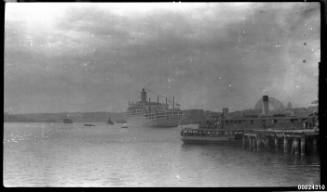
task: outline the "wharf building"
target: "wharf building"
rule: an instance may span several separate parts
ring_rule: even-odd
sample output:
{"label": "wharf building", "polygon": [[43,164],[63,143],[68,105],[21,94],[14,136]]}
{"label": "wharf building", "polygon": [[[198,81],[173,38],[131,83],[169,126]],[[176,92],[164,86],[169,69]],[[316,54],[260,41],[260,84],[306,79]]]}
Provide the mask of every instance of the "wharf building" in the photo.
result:
{"label": "wharf building", "polygon": [[[242,140],[243,147],[251,150],[258,151],[265,149],[281,150],[287,153],[300,154],[304,155],[308,153],[316,153],[319,145],[319,128],[317,111],[313,111],[312,113],[305,115],[294,115],[288,106],[286,109],[281,102],[274,98],[265,95],[256,103],[255,108],[256,114],[248,114],[236,115],[229,112],[228,108],[223,108],[222,113],[215,123],[209,124],[215,126],[199,127],[201,128],[217,130],[221,135],[232,135]],[[270,110],[271,106],[275,110]]]}

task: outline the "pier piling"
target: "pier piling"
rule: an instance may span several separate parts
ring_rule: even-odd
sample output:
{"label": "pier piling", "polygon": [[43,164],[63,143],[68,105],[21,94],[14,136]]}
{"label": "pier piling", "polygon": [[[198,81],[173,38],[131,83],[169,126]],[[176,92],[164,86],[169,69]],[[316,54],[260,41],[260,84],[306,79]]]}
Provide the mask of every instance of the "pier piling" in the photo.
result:
{"label": "pier piling", "polygon": [[251,137],[249,137],[249,141],[250,147],[249,148],[251,152],[253,148],[253,138]]}
{"label": "pier piling", "polygon": [[305,137],[301,137],[301,154],[302,156],[305,155],[305,149],[306,145],[305,141]]}
{"label": "pier piling", "polygon": [[275,151],[278,151],[278,138],[279,137],[275,136],[274,141],[274,145]]}
{"label": "pier piling", "polygon": [[269,149],[269,139],[270,138],[266,137],[264,139],[264,145],[265,149]]}
{"label": "pier piling", "polygon": [[256,151],[259,152],[260,152],[260,139],[258,136],[256,139]]}
{"label": "pier piling", "polygon": [[283,145],[284,148],[284,153],[287,153],[288,151],[288,142],[287,137],[284,137],[284,144],[283,142],[284,146]]}
{"label": "pier piling", "polygon": [[293,152],[296,156],[298,153],[298,138],[293,138],[292,149],[292,154]]}
{"label": "pier piling", "polygon": [[243,136],[242,139],[242,146],[245,150],[246,146],[245,147],[246,144],[246,136]]}
{"label": "pier piling", "polygon": [[251,151],[254,151],[255,149],[255,137],[251,137]]}
{"label": "pier piling", "polygon": [[256,152],[257,150],[257,139],[255,135],[253,138],[253,151]]}
{"label": "pier piling", "polygon": [[273,150],[277,153],[280,149],[282,153],[286,154],[288,153],[297,155],[300,154],[303,156],[309,154],[316,153],[318,145],[317,144],[317,139],[318,133],[308,130],[252,130],[243,134],[243,139],[242,143],[243,147],[251,151],[258,152],[265,150]]}
{"label": "pier piling", "polygon": [[313,145],[312,148],[314,153],[316,153],[318,151],[317,148],[317,139],[315,138],[313,138],[312,145]]}

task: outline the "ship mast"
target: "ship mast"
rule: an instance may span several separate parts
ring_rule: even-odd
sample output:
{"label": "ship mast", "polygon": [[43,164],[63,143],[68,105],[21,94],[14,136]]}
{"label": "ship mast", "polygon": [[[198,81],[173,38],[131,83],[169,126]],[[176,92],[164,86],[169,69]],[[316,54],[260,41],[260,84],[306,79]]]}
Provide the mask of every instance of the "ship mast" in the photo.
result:
{"label": "ship mast", "polygon": [[174,111],[174,95],[173,97],[173,113]]}

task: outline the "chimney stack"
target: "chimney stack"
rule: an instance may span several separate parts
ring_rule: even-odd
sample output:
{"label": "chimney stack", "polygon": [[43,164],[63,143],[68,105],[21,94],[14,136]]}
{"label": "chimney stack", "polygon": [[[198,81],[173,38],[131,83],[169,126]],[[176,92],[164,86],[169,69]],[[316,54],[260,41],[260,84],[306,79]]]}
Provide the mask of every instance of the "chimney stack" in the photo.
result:
{"label": "chimney stack", "polygon": [[147,94],[144,88],[143,87],[141,94],[141,100],[142,102],[146,102],[147,98]]}
{"label": "chimney stack", "polygon": [[269,111],[269,99],[268,95],[264,95],[262,99],[263,101],[263,109],[262,114],[264,115],[268,115]]}
{"label": "chimney stack", "polygon": [[227,116],[229,112],[229,108],[223,108],[223,112],[222,110],[223,114],[223,116],[226,117]]}

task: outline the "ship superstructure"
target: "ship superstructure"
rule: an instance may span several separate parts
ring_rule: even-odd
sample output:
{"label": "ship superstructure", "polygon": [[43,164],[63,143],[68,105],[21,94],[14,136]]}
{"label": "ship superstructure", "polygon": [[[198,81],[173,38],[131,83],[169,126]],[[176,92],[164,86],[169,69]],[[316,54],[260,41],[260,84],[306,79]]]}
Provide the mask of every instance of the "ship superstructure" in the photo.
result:
{"label": "ship superstructure", "polygon": [[135,103],[129,103],[127,114],[127,122],[132,125],[136,125],[150,127],[177,127],[182,117],[182,112],[177,103],[176,105],[173,96],[173,102],[170,106],[167,101],[167,96],[166,99],[166,103],[159,103],[159,97],[157,97],[157,102],[154,102],[147,98],[147,92],[142,88],[141,95],[141,100]]}

